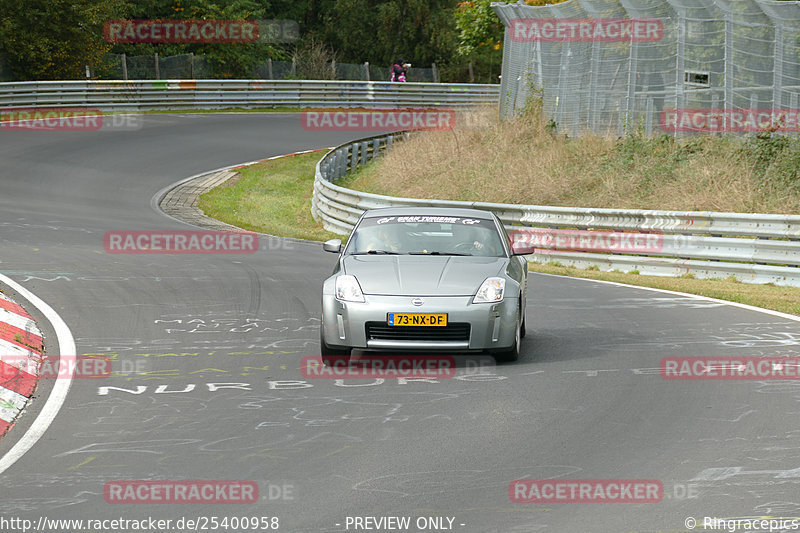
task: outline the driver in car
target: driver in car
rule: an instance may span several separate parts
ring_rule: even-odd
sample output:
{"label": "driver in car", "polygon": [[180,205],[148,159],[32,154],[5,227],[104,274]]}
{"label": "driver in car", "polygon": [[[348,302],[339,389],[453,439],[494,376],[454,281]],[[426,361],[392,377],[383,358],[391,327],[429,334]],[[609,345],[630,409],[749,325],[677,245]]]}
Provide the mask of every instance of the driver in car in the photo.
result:
{"label": "driver in car", "polygon": [[383,226],[379,226],[367,243],[364,249],[366,251],[372,251],[370,250],[393,252],[397,253],[401,252],[402,245],[396,235],[393,235],[393,232],[387,231],[387,228]]}
{"label": "driver in car", "polygon": [[478,234],[479,230],[470,226],[462,224],[453,224],[453,235],[454,241],[453,248],[453,252],[482,256],[490,256],[496,253],[482,242]]}

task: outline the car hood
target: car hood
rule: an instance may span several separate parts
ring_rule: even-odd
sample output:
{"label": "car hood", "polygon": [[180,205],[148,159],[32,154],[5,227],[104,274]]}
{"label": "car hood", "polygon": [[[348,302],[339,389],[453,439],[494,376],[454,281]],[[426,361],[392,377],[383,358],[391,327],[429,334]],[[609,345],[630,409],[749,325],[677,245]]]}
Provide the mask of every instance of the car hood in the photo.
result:
{"label": "car hood", "polygon": [[508,262],[508,258],[482,257],[403,255],[382,255],[378,256],[362,255],[351,255],[343,259],[343,274],[355,275],[364,294],[414,296],[466,296],[474,294],[482,282],[488,277],[502,275]]}

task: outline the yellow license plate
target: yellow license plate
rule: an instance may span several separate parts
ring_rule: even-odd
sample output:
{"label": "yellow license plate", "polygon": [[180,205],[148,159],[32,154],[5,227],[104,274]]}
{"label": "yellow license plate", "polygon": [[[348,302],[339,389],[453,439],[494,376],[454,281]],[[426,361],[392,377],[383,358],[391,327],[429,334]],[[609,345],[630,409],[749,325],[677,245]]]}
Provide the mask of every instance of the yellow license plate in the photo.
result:
{"label": "yellow license plate", "polygon": [[439,327],[447,325],[447,314],[428,314],[406,313],[387,313],[387,324],[391,326],[420,326]]}

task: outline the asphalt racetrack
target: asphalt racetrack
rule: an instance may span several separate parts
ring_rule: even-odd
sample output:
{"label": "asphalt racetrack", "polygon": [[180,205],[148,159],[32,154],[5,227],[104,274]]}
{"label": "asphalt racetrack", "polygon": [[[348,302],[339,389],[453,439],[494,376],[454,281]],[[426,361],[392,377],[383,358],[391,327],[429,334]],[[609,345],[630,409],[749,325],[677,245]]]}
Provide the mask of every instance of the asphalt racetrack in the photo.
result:
{"label": "asphalt racetrack", "polygon": [[[701,530],[704,518],[800,517],[800,384],[796,380],[692,381],[663,379],[657,371],[661,357],[795,355],[800,341],[800,322],[690,297],[587,281],[531,274],[527,335],[519,363],[479,368],[463,363],[454,378],[426,380],[306,380],[300,372],[300,357],[317,354],[321,283],[335,262],[317,243],[273,242],[256,254],[176,255],[108,254],[102,243],[107,230],[192,230],[151,207],[155,193],[189,175],[289,152],[335,145],[359,136],[351,132],[308,132],[295,114],[147,115],[141,130],[105,132],[0,132],[0,271],[47,302],[68,324],[80,353],[111,357],[116,373],[105,379],[75,379],[54,422],[30,449],[0,475],[0,500],[5,532],[22,531],[23,521],[83,519],[84,523],[44,531],[104,531],[105,525],[87,520],[171,520],[170,526],[138,531],[263,531],[265,524],[286,532],[389,531],[532,532],[645,532]],[[255,482],[259,495],[254,503],[224,504],[109,503],[103,487],[125,480],[234,480]],[[517,503],[509,496],[509,483],[516,480],[658,480],[664,495],[656,503]],[[46,381],[20,423],[0,443],[1,457],[33,426],[54,384]],[[257,528],[233,526],[233,518],[267,517]],[[59,353],[52,330],[32,308],[46,334],[50,353]],[[201,520],[200,527],[176,526],[180,518]],[[402,530],[388,517],[409,518],[411,526]],[[210,517],[228,518],[228,528],[214,527]]]}

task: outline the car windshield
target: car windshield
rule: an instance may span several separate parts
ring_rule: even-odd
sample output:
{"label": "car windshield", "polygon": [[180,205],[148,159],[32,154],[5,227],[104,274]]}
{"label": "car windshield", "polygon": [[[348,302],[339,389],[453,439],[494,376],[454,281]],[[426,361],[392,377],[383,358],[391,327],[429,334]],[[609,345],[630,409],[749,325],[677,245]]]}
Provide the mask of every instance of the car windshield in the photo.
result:
{"label": "car windshield", "polygon": [[502,257],[506,255],[496,226],[493,220],[461,217],[419,216],[390,216],[367,218],[361,222],[351,238],[346,253],[350,255],[383,255],[387,254],[475,256],[492,257]]}

